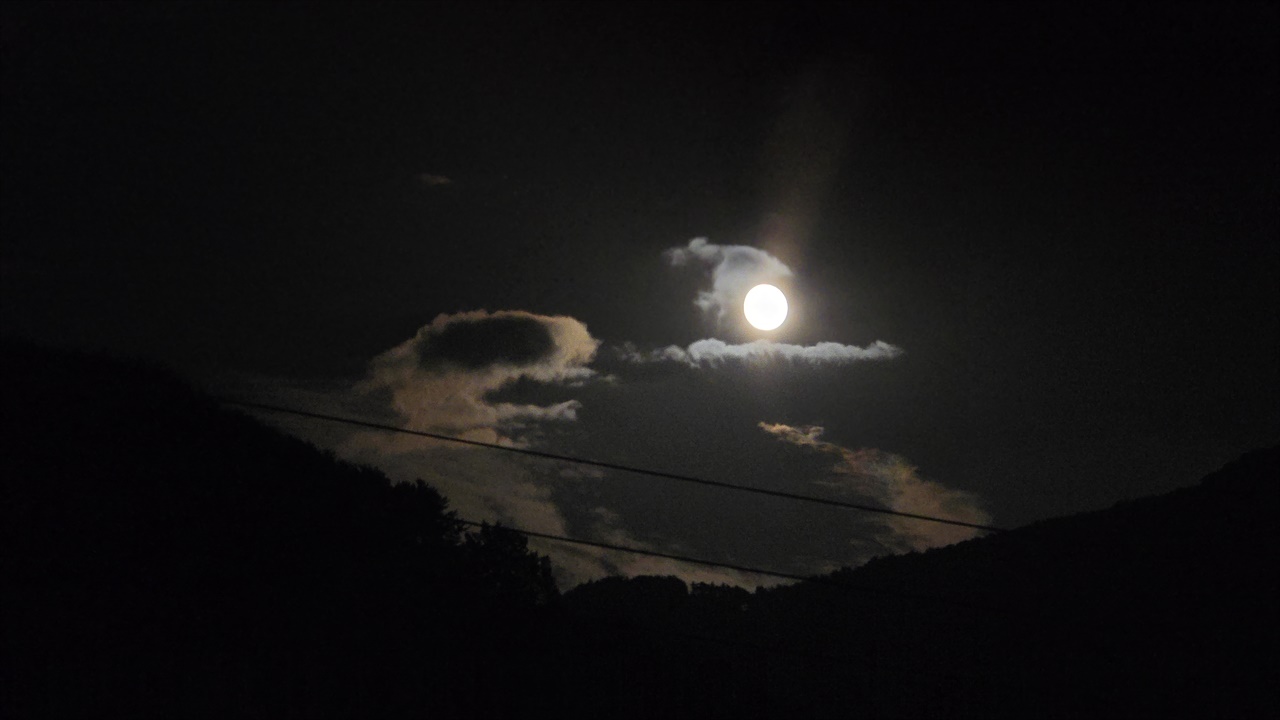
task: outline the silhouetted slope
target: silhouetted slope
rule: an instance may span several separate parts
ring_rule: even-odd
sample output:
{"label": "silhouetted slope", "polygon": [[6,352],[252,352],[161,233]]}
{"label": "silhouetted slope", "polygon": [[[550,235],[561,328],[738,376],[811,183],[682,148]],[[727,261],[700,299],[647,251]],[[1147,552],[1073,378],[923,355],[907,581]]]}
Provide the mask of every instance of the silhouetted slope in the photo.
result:
{"label": "silhouetted slope", "polygon": [[533,621],[537,603],[555,592],[546,561],[527,553],[523,538],[490,530],[465,538],[438,493],[423,484],[392,486],[379,472],[346,464],[215,404],[163,372],[97,358],[6,345],[2,362],[9,381],[4,406],[3,477],[5,644],[12,671],[5,674],[5,715],[166,715],[349,715],[416,714],[429,705],[438,714],[453,716],[505,702],[484,679],[494,673],[514,703],[524,692],[506,646]]}
{"label": "silhouetted slope", "polygon": [[1091,513],[1059,519],[925,553],[885,558],[809,582],[753,593],[696,586],[691,590],[674,578],[606,579],[566,593],[564,608],[591,621],[584,632],[604,634],[597,644],[628,660],[653,659],[629,670],[635,677],[660,678],[677,690],[692,672],[720,692],[721,711],[753,716],[890,717],[1274,717],[1277,709],[1277,529],[1280,448],[1252,452],[1192,487]]}
{"label": "silhouetted slope", "polygon": [[871,695],[880,713],[893,715],[1216,716],[1265,716],[1277,709],[1277,559],[1277,512],[1280,508],[1280,447],[1250,453],[1193,486],[1166,495],[1120,504],[1112,509],[1063,518],[929,552],[881,559],[826,579],[762,593],[753,600],[750,633],[811,651],[844,655],[860,667],[835,688],[815,689],[827,709]]}

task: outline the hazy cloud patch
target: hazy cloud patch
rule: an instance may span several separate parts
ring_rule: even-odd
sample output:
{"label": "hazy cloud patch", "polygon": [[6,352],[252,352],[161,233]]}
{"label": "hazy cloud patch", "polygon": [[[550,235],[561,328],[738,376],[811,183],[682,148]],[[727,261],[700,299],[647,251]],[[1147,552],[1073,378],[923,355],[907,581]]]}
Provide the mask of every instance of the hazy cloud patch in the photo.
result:
{"label": "hazy cloud patch", "polygon": [[[644,575],[657,576],[675,576],[687,583],[702,583],[734,585],[749,589],[762,585],[767,586],[788,582],[777,577],[690,563],[677,560],[638,553],[590,546],[570,545],[534,538],[530,543],[533,548],[552,557],[559,586],[565,588],[609,576],[635,577]],[[599,506],[586,512],[586,526],[578,536],[606,544],[674,555],[698,555],[689,549],[668,543],[659,545],[641,540],[623,526],[622,516],[608,508]]]}
{"label": "hazy cloud patch", "polygon": [[617,348],[616,353],[625,361],[635,363],[656,363],[665,362],[680,363],[695,367],[712,367],[728,363],[761,364],[782,362],[812,364],[846,364],[863,361],[888,360],[903,354],[902,349],[882,341],[877,341],[865,347],[861,347],[833,342],[822,342],[806,346],[761,340],[738,344],[730,344],[718,339],[710,338],[697,341],[684,348],[674,345],[644,352],[629,343]]}
{"label": "hazy cloud patch", "polygon": [[[758,427],[781,441],[829,455],[834,460],[828,477],[818,482],[843,494],[868,498],[894,511],[939,517],[975,524],[990,524],[992,518],[981,506],[975,495],[920,477],[917,471],[905,458],[875,449],[852,450],[820,439],[824,429],[819,426],[795,426],[760,422]],[[879,520],[880,533],[874,538],[881,546],[896,552],[917,551],[952,544],[981,535],[977,529],[901,517],[885,516]]]}
{"label": "hazy cloud patch", "polygon": [[711,287],[698,293],[693,303],[706,314],[714,313],[719,320],[737,310],[748,290],[757,284],[766,283],[774,284],[792,276],[793,272],[785,263],[761,249],[740,245],[716,245],[701,237],[692,239],[686,246],[668,249],[662,255],[672,266],[679,267],[697,264],[710,268]]}

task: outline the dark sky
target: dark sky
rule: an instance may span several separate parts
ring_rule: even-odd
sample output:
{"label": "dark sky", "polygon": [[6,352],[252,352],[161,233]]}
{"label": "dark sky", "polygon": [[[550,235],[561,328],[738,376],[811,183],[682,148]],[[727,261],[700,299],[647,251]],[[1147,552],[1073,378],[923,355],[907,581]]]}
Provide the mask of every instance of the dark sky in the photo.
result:
{"label": "dark sky", "polygon": [[[213,388],[446,429],[455,407],[392,415],[393,402],[435,402],[438,363],[467,358],[446,387],[476,388],[491,417],[448,426],[551,450],[811,494],[878,495],[857,482],[913,467],[905,487],[951,492],[1007,527],[1186,485],[1247,449],[1280,440],[1280,298],[1277,9],[1274,4],[853,5],[321,5],[317,4],[5,4],[3,11],[3,241],[0,328],[6,335],[157,360]],[[862,526],[846,516],[609,477],[577,479],[497,465],[517,477],[509,498],[496,485],[460,507],[516,522],[558,517],[551,527],[795,570],[859,560]],[[698,236],[720,246],[755,246],[788,266],[792,319],[769,338],[793,345],[890,343],[900,356],[856,362],[632,363],[619,348],[647,351],[713,337],[735,345],[760,337],[693,306],[710,266],[674,267],[662,253]],[[475,473],[476,457],[353,445],[351,437],[311,436],[398,474],[420,474],[408,460]],[[553,315],[575,319],[599,344],[591,360],[550,359],[545,325]],[[441,315],[459,318],[452,328],[418,335],[416,370],[384,355]],[[484,372],[527,351],[560,369],[545,377]],[[463,329],[472,311],[525,311]],[[811,424],[824,427],[820,447],[801,438]]]}

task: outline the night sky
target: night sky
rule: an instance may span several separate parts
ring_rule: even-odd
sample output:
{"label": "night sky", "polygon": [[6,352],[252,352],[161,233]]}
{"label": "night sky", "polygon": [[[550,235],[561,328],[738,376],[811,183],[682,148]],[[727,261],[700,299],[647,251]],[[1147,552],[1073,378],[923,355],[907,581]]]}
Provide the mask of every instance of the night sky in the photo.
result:
{"label": "night sky", "polygon": [[[156,361],[219,394],[720,480],[1015,527],[1187,485],[1246,450],[1280,440],[1279,16],[1275,4],[853,5],[315,5],[314,4],[3,5],[3,171],[0,330],[5,336]],[[464,517],[804,573],[969,537],[969,533],[414,440],[276,416],[269,420],[352,459],[437,484]],[[740,292],[758,280],[784,288],[793,312],[778,331],[755,332],[741,320]],[[608,572],[675,572],[677,567],[618,555],[555,551],[566,583]]]}

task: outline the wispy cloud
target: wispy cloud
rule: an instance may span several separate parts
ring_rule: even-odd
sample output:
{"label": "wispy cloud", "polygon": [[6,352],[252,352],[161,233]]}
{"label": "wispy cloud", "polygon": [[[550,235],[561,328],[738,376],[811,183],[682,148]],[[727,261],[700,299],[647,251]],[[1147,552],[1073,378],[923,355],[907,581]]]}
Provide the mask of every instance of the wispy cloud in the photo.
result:
{"label": "wispy cloud", "polygon": [[713,314],[720,320],[741,306],[744,297],[752,286],[763,283],[776,283],[793,275],[792,270],[779,259],[758,248],[740,245],[719,245],[710,243],[706,238],[694,238],[685,246],[668,249],[664,253],[665,259],[673,266],[680,267],[696,264],[709,268],[711,287],[699,292],[694,302],[704,313]]}
{"label": "wispy cloud", "polygon": [[[819,426],[795,426],[760,422],[758,427],[781,441],[831,456],[833,460],[828,476],[817,482],[844,494],[871,499],[894,511],[945,518],[975,524],[990,524],[992,518],[981,506],[975,495],[920,477],[916,468],[900,456],[874,449],[853,450],[822,440],[823,428]],[[886,515],[880,522],[876,542],[889,551],[901,552],[939,547],[975,537],[980,533],[977,529]]]}
{"label": "wispy cloud", "polygon": [[728,363],[749,364],[760,364],[784,362],[810,364],[845,364],[863,361],[888,360],[903,354],[902,349],[879,340],[864,348],[832,342],[822,342],[807,346],[760,340],[739,344],[730,344],[714,338],[697,341],[684,348],[675,345],[643,352],[630,343],[614,349],[617,355],[627,362],[638,363],[658,363],[663,362],[680,363],[695,367],[712,367]]}

